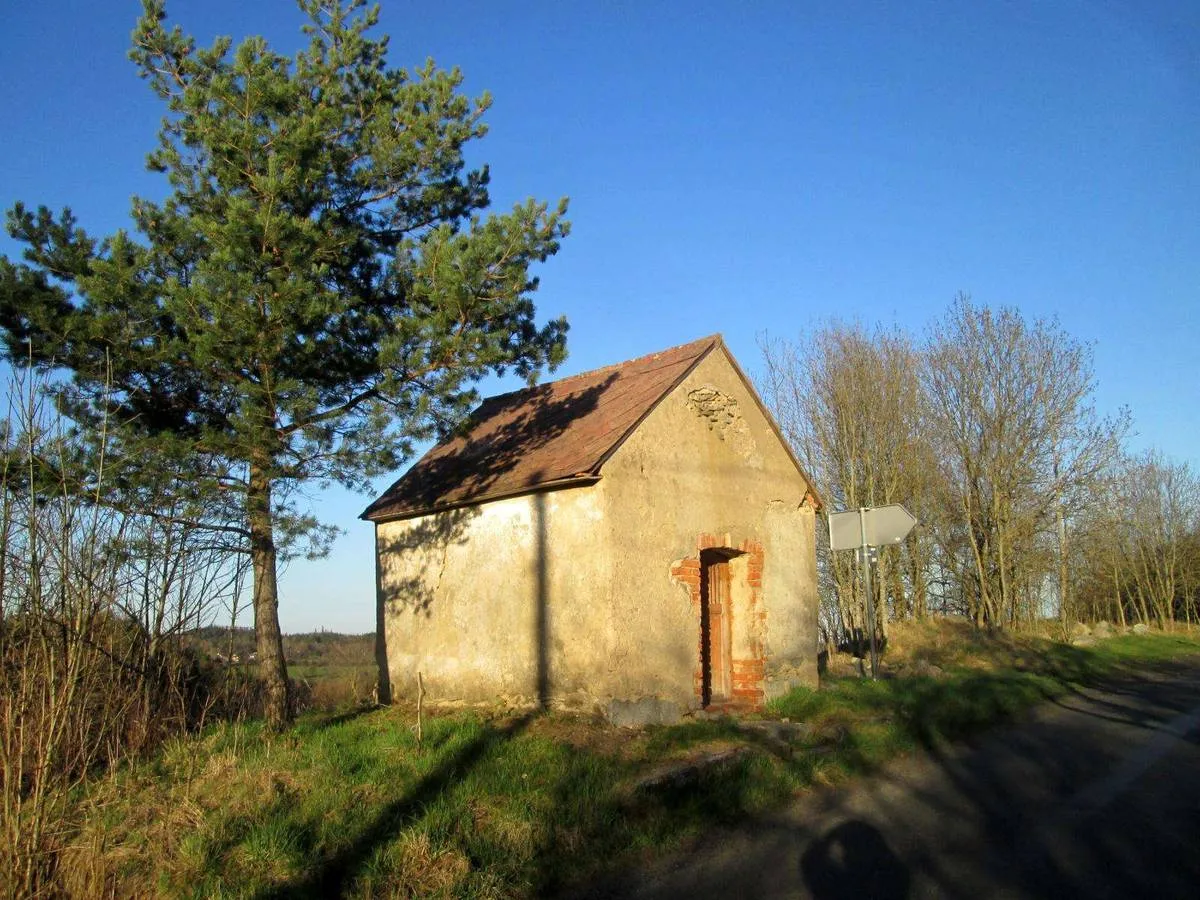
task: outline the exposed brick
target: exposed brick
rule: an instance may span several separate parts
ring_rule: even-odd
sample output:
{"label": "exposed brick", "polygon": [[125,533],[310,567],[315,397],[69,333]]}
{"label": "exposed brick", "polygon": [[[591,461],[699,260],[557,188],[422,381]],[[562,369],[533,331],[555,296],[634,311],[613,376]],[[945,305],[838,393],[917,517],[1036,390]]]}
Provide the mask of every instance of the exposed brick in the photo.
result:
{"label": "exposed brick", "polygon": [[728,535],[700,533],[696,537],[697,557],[688,557],[672,564],[671,575],[687,587],[696,613],[695,623],[697,630],[696,659],[699,664],[693,675],[693,687],[697,698],[703,697],[704,679],[702,660],[707,648],[700,632],[702,567],[699,552],[714,548],[735,548],[747,555],[745,573],[748,594],[745,607],[738,610],[734,617],[745,616],[740,622],[751,623],[750,647],[751,657],[730,660],[731,695],[726,703],[719,701],[710,708],[757,709],[763,705],[764,697],[765,662],[757,632],[767,617],[761,603],[764,570],[764,552],[762,543],[749,538],[735,544]]}

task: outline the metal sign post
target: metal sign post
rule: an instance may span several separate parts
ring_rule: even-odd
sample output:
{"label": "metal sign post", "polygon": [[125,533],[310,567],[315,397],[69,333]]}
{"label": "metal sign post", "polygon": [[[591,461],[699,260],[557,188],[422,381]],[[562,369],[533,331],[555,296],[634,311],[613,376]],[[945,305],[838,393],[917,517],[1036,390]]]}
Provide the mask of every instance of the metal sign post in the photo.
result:
{"label": "metal sign post", "polygon": [[857,549],[861,554],[865,592],[865,614],[870,635],[871,678],[876,679],[878,665],[874,615],[874,602],[871,586],[869,548],[898,542],[904,539],[918,521],[900,503],[884,507],[868,508],[829,514],[830,547],[833,551]]}
{"label": "metal sign post", "polygon": [[867,531],[867,508],[859,508],[859,513],[861,540],[861,555],[865,598],[864,602],[866,623],[869,634],[869,640],[872,680],[876,680],[878,663],[874,614],[874,599],[871,584],[869,550]]}

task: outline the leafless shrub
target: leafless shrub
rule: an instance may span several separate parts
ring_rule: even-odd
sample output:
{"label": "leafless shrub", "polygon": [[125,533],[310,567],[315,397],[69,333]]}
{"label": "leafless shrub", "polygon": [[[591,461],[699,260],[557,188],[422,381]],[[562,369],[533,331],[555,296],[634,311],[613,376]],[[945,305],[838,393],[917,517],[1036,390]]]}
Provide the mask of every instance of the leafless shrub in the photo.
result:
{"label": "leafless shrub", "polygon": [[166,736],[201,724],[212,711],[216,672],[181,645],[179,634],[202,618],[208,605],[231,583],[227,557],[206,547],[202,533],[161,516],[158,508],[133,509],[107,492],[103,426],[86,440],[68,430],[48,404],[37,378],[18,371],[9,388],[7,421],[0,425],[0,803],[0,893],[18,898],[53,893],[57,855],[72,833],[68,795],[88,777],[156,747]]}

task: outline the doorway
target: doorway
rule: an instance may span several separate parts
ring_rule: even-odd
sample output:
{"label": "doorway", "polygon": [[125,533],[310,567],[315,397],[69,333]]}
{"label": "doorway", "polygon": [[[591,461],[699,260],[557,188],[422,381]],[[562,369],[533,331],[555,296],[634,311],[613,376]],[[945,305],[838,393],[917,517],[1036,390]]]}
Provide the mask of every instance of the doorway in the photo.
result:
{"label": "doorway", "polygon": [[732,616],[730,560],[732,553],[720,550],[703,550],[700,555],[700,599],[701,701],[703,707],[732,701]]}

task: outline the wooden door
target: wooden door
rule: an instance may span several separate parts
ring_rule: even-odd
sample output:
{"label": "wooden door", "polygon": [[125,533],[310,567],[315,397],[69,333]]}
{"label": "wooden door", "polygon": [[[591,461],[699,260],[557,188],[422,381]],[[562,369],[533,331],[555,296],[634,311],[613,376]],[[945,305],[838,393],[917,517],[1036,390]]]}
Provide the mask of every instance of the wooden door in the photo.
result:
{"label": "wooden door", "polygon": [[716,553],[704,552],[701,561],[701,603],[702,701],[704,705],[729,701],[732,697],[732,638],[730,570],[727,557]]}

